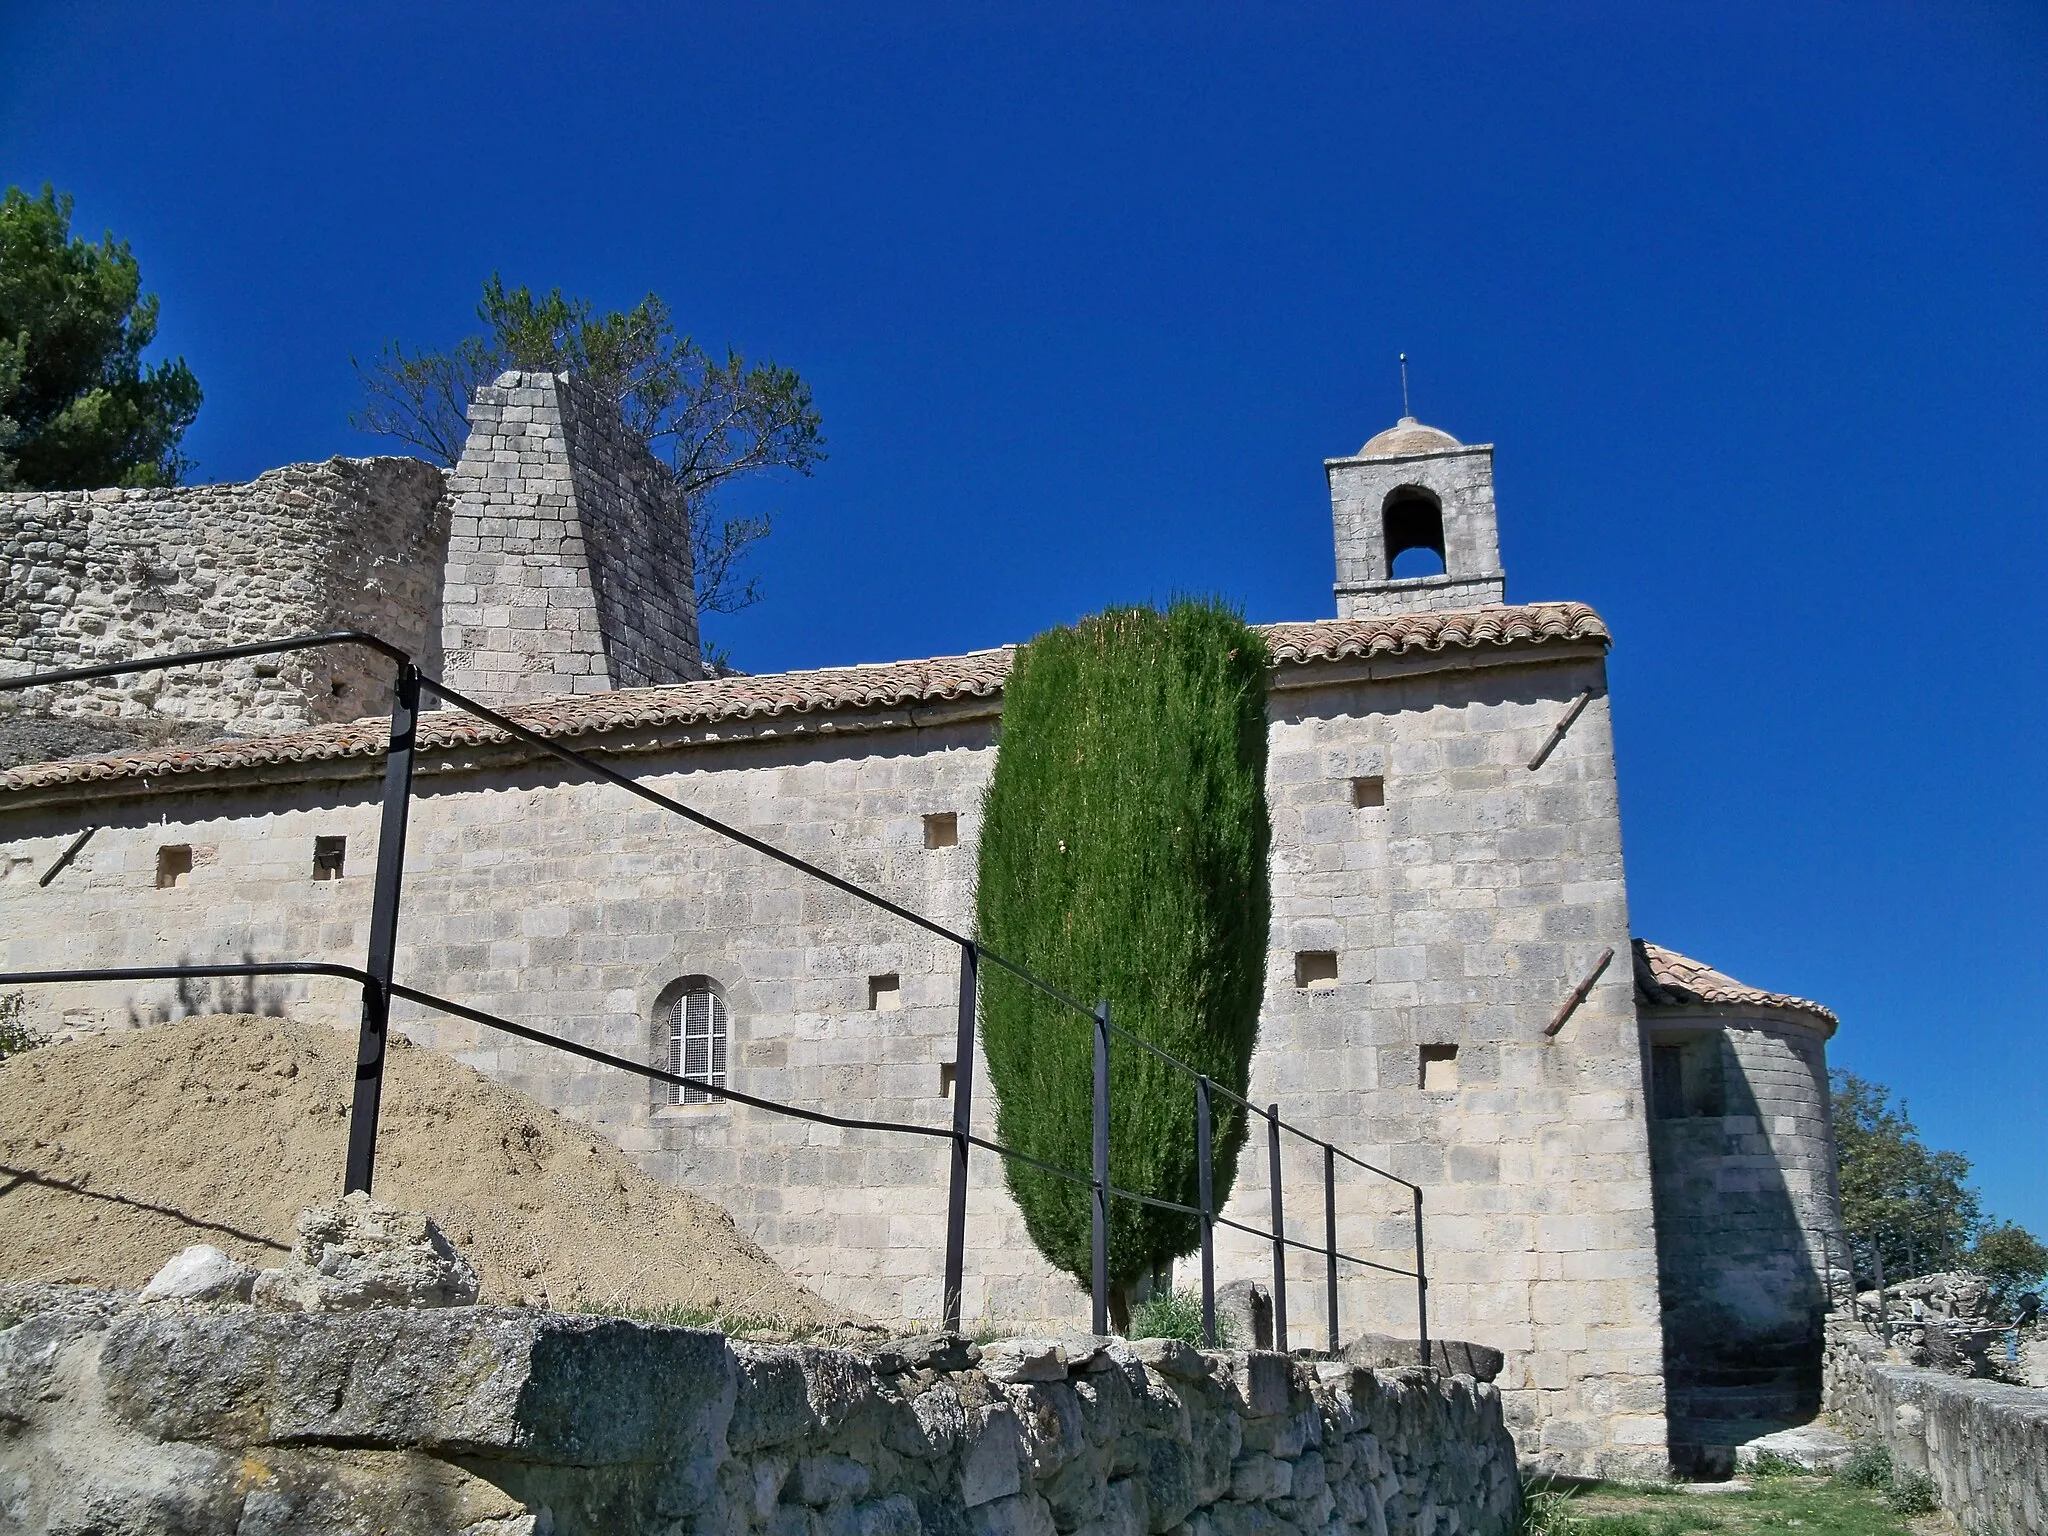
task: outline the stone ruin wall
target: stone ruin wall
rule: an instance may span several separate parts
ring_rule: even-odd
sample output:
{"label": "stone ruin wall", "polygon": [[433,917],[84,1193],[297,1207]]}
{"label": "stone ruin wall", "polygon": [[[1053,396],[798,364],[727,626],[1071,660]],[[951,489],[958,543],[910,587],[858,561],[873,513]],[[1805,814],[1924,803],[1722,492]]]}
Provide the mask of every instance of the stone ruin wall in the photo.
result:
{"label": "stone ruin wall", "polygon": [[1932,1480],[1940,1504],[1966,1532],[1987,1536],[2048,1536],[2048,1390],[1959,1377],[1939,1370],[1893,1363],[1870,1323],[1837,1314],[1827,1322],[1824,1407],[1841,1429],[1884,1446],[1899,1472],[1924,1474]]}
{"label": "stone ruin wall", "polygon": [[1514,1453],[1495,1390],[1468,1377],[1302,1362],[1272,1353],[1202,1353],[1169,1341],[1005,1340],[979,1349],[953,1334],[844,1350],[734,1342],[714,1332],[494,1307],[278,1315],[232,1305],[142,1304],[118,1293],[0,1286],[0,1527],[53,1530],[336,1533],[375,1529],[397,1536],[629,1536],[654,1531],[764,1536],[1512,1536],[1521,1502]]}
{"label": "stone ruin wall", "polygon": [[[56,669],[340,628],[373,631],[438,666],[441,586],[448,527],[441,470],[409,458],[335,459],[271,470],[248,483],[166,488],[0,493],[0,673]],[[87,751],[173,739],[273,731],[385,712],[390,708],[391,663],[365,649],[336,647],[289,657],[252,658],[205,668],[140,674],[0,698],[19,732],[30,715],[44,717],[37,740]]]}

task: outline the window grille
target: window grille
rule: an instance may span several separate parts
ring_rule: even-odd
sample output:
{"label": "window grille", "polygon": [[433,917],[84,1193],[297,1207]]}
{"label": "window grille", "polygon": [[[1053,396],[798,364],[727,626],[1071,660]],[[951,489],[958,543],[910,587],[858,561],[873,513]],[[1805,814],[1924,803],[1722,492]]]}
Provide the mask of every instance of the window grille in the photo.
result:
{"label": "window grille", "polygon": [[[725,1000],[709,988],[688,991],[673,1003],[669,1023],[669,1071],[722,1087],[726,1084],[728,1026]],[[717,1095],[701,1089],[670,1084],[668,1102],[677,1105],[701,1104],[719,1101]]]}

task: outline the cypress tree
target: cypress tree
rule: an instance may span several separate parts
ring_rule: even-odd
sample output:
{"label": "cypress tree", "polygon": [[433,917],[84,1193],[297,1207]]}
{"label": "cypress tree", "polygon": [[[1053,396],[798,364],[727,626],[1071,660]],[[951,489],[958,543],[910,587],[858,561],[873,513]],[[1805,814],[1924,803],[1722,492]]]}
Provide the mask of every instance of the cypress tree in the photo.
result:
{"label": "cypress tree", "polygon": [[[1112,1021],[1242,1095],[1256,1038],[1269,929],[1266,678],[1269,658],[1262,638],[1220,603],[1181,600],[1162,613],[1150,607],[1118,608],[1039,636],[1021,650],[1005,687],[1000,755],[986,797],[979,851],[978,936],[986,946],[1082,1000],[1108,999]],[[1092,1024],[994,964],[981,971],[983,1041],[1004,1143],[1040,1160],[1087,1175],[1091,1165]],[[1130,1044],[1111,1040],[1111,1183],[1192,1206],[1197,1200],[1193,1080]],[[1085,1285],[1090,1276],[1090,1192],[1085,1186],[1006,1160],[1007,1180],[1038,1249]],[[1108,1271],[1118,1318],[1137,1278],[1200,1242],[1194,1218],[1112,1199]],[[1248,1128],[1241,1108],[1214,1096],[1216,1202],[1227,1195]]]}

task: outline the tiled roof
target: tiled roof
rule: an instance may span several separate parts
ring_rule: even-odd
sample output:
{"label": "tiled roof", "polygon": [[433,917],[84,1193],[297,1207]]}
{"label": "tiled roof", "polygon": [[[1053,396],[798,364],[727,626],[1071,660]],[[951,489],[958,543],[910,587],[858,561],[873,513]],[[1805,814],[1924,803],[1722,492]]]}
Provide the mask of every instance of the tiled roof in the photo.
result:
{"label": "tiled roof", "polygon": [[[997,696],[1015,654],[1013,646],[959,656],[751,676],[551,698],[503,709],[501,713],[552,738],[860,709],[887,709]],[[1584,604],[1559,603],[1262,626],[1277,664],[1286,665],[1565,640],[1607,640],[1608,634],[1597,614]],[[22,766],[0,773],[0,792],[376,756],[385,752],[389,723],[381,717],[267,736],[232,738],[198,746],[136,750],[96,757]],[[423,714],[416,744],[420,751],[504,744],[508,734],[456,710]]]}
{"label": "tiled roof", "polygon": [[1838,1017],[1823,1005],[1800,997],[1763,991],[1740,982],[1696,960],[1640,939],[1633,941],[1635,990],[1639,1003],[1651,1006],[1677,1006],[1697,1003],[1767,1008],[1805,1013],[1835,1027]]}
{"label": "tiled roof", "polygon": [[1304,663],[1406,653],[1565,640],[1609,640],[1609,632],[1595,611],[1583,603],[1545,603],[1406,614],[1371,618],[1260,625],[1277,663]]}

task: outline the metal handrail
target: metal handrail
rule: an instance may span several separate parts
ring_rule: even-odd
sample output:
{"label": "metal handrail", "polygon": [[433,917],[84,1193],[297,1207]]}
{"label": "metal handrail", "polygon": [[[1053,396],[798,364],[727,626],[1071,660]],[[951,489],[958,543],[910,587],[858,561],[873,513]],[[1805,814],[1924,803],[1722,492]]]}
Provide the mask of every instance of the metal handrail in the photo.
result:
{"label": "metal handrail", "polygon": [[[338,645],[363,645],[397,663],[370,937],[370,965],[365,969],[310,961],[0,973],[0,984],[282,975],[327,975],[360,983],[364,1005],[345,1188],[368,1190],[372,1177],[390,999],[399,997],[629,1072],[783,1115],[839,1127],[946,1139],[955,1147],[949,1197],[945,1306],[947,1326],[959,1326],[964,1254],[966,1150],[973,1146],[1095,1190],[1092,1284],[1096,1332],[1107,1331],[1107,1206],[1120,1198],[1200,1220],[1205,1337],[1214,1344],[1213,1227],[1220,1225],[1271,1241],[1274,1249],[1276,1345],[1286,1350],[1286,1248],[1322,1253],[1328,1262],[1328,1327],[1331,1352],[1338,1348],[1337,1267],[1339,1260],[1416,1279],[1422,1362],[1429,1363],[1421,1187],[1280,1118],[1277,1103],[1263,1109],[1134,1033],[1112,1023],[1107,1003],[1088,1005],[967,935],[660,792],[467,696],[419,670],[405,651],[367,631],[341,630],[46,672],[0,676],[0,693]],[[766,1099],[649,1066],[405,986],[393,976],[405,829],[421,688],[503,732],[712,832],[959,946],[962,970],[954,1123],[950,1129],[834,1115]],[[983,957],[1092,1023],[1096,1040],[1094,1170],[1087,1177],[976,1135],[969,1125],[976,973]],[[1113,1186],[1108,1177],[1108,1044],[1112,1036],[1123,1038],[1196,1081],[1201,1207],[1193,1207]],[[1216,1213],[1210,1187],[1210,1095],[1215,1092],[1268,1121],[1274,1230],[1266,1233]],[[1334,1163],[1337,1158],[1410,1189],[1414,1208],[1416,1269],[1404,1270],[1344,1253],[1337,1248]],[[1327,1242],[1319,1246],[1284,1236],[1277,1141],[1282,1130],[1324,1150]]]}

